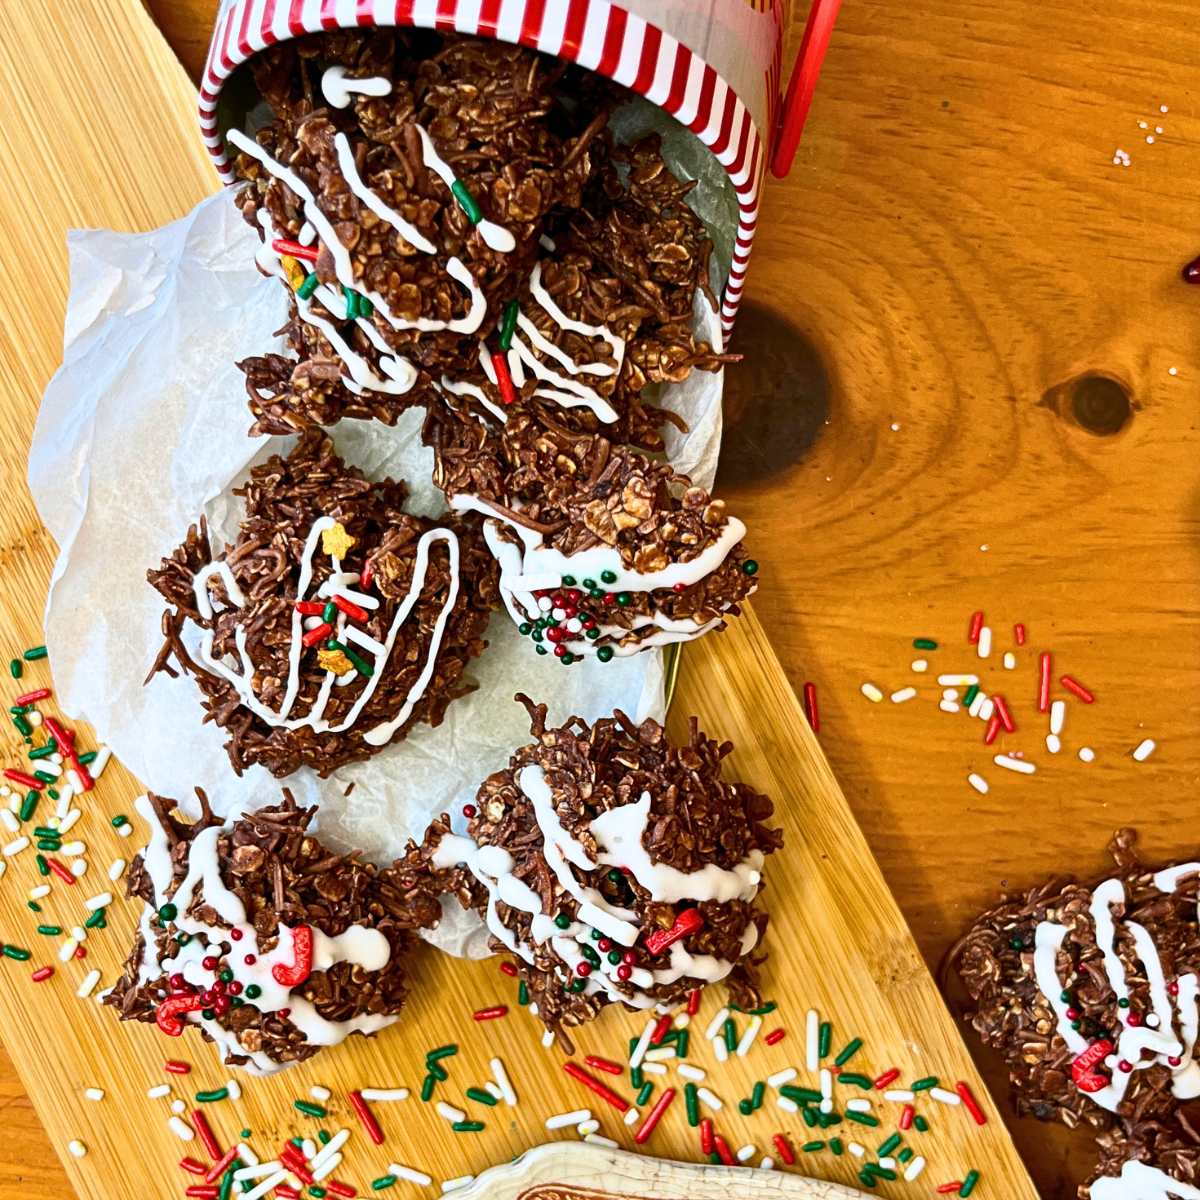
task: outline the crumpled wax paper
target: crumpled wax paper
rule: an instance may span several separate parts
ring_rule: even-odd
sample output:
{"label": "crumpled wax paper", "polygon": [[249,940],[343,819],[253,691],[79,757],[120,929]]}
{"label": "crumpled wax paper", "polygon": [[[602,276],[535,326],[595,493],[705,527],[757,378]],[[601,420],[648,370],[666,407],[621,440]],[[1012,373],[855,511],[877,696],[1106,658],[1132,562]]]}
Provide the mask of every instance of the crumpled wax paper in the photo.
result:
{"label": "crumpled wax paper", "polygon": [[[30,450],[29,483],[42,518],[60,546],[46,607],[45,626],[58,701],[68,715],[85,720],[146,787],[196,812],[193,788],[201,785],[221,815],[277,801],[285,784],[302,804],[320,803],[319,832],[331,845],[387,862],[444,810],[454,814],[529,735],[527,715],[511,698],[519,690],[548,705],[556,723],[576,713],[593,720],[619,707],[639,716],[664,714],[661,652],[564,667],[552,658],[536,657],[504,613],[495,614],[487,632],[489,647],[470,669],[478,690],[451,705],[440,727],[417,726],[405,740],[322,780],[306,768],[280,782],[258,765],[235,777],[223,748],[224,733],[203,722],[199,693],[191,679],[160,675],[142,685],[161,642],[162,599],[144,579],[204,512],[216,547],[234,537],[241,507],[230,494],[252,464],[291,447],[292,438],[251,439],[243,380],[234,363],[245,356],[284,349],[275,332],[285,321],[286,297],[276,280],[261,277],[254,265],[255,238],[226,191],[204,201],[182,220],[146,234],[70,233],[71,289],[65,325],[64,363],[46,389]],[[419,443],[420,410],[413,410],[394,427],[345,420],[331,431],[339,453],[374,477],[390,474],[410,483],[413,510],[435,516],[445,505],[430,481],[433,456]],[[672,442],[672,459],[702,482],[712,481],[720,432],[721,378],[698,372],[661,399],[685,416],[693,432]],[[434,940],[454,953],[484,953],[479,924],[453,905]],[[708,338],[718,340],[716,317],[701,305]]]}

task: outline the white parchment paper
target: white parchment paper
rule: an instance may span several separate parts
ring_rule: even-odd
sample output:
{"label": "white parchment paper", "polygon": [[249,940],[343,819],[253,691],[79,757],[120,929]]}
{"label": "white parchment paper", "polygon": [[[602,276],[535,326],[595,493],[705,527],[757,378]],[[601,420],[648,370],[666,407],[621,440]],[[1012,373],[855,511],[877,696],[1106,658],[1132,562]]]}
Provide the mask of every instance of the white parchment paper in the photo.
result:
{"label": "white parchment paper", "polygon": [[[145,580],[145,572],[181,541],[190,523],[205,512],[216,545],[234,536],[241,509],[230,493],[254,462],[291,447],[292,438],[249,439],[250,419],[237,359],[284,348],[274,333],[285,320],[286,297],[276,281],[261,277],[254,266],[255,233],[241,220],[228,190],[203,202],[183,219],[148,234],[70,233],[71,280],[63,364],[46,389],[30,451],[29,483],[41,516],[60,548],[46,607],[45,628],[58,701],[69,716],[84,719],[148,788],[189,805],[199,784],[220,814],[277,801],[281,784],[259,766],[236,778],[223,749],[223,731],[203,722],[199,694],[192,680],[159,675],[146,687],[142,682],[161,643],[162,600]],[[479,689],[451,705],[441,727],[416,727],[406,740],[323,781],[306,768],[284,781],[302,803],[320,803],[320,834],[336,847],[358,847],[381,862],[395,855],[441,811],[457,814],[485,776],[505,765],[513,748],[529,738],[526,714],[511,698],[520,690],[548,704],[554,721],[579,713],[592,720],[620,707],[642,716],[663,714],[663,669],[659,652],[563,667],[556,659],[536,656],[503,613],[488,626],[489,648],[470,671]],[[430,479],[432,456],[419,444],[420,411],[413,411],[393,429],[369,422],[343,421],[332,432],[339,453],[374,477],[390,474],[410,483],[413,509],[433,516],[445,507]],[[712,480],[720,434],[720,378],[697,372],[662,400],[685,416],[693,432],[671,444],[672,459],[703,483]],[[468,922],[447,922],[437,940],[463,953]],[[710,341],[719,336],[704,304],[698,309]]]}

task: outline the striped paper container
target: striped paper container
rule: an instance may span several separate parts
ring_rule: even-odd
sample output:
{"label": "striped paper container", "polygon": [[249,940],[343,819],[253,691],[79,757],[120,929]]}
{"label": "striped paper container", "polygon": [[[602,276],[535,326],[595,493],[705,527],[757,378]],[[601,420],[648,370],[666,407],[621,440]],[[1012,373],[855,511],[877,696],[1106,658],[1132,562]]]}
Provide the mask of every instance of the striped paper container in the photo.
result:
{"label": "striped paper container", "polygon": [[409,25],[493,37],[567,59],[609,77],[654,102],[692,131],[724,167],[738,200],[739,223],[722,304],[722,325],[728,338],[742,296],[759,209],[760,194],[768,162],[777,175],[787,172],[840,0],[813,0],[809,23],[785,102],[780,99],[782,36],[788,0],[625,0],[621,6],[606,0],[222,0],[199,92],[199,116],[205,143],[223,180],[232,181],[223,135],[231,120],[241,120],[235,104],[221,103],[224,86],[240,65],[262,50],[290,38],[340,27]]}

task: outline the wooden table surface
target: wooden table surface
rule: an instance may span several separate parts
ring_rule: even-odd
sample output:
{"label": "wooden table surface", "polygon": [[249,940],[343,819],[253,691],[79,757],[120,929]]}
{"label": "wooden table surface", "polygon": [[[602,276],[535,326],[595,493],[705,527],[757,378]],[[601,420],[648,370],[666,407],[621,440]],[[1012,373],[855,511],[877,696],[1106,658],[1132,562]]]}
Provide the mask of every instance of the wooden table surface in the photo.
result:
{"label": "wooden table surface", "polygon": [[[1178,267],[1200,250],[1200,230],[1191,230],[1200,143],[1193,98],[1200,33],[1179,0],[1069,2],[934,0],[916,23],[905,0],[845,5],[793,176],[769,187],[736,348],[749,359],[729,376],[728,430],[721,489],[748,524],[764,571],[756,607],[795,686],[817,683],[823,745],[926,957],[935,966],[964,923],[1006,882],[1025,885],[1055,871],[1100,872],[1105,840],[1121,822],[1136,822],[1153,857],[1192,853],[1200,839],[1186,826],[1200,763],[1191,710],[1200,680],[1198,407],[1200,296],[1178,281]],[[0,1094],[8,1151],[0,1157],[0,1200],[63,1198],[66,1181],[1,1053]],[[1006,742],[1039,762],[1037,776],[1010,775],[992,766],[978,723],[937,711],[936,670],[980,670],[988,685],[1009,695],[1019,728]],[[1089,1161],[1088,1140],[1014,1120],[1013,1131],[1047,1200],[1071,1196]],[[1098,694],[1095,706],[1071,705],[1063,754],[1050,759],[1034,704],[1036,652],[1044,648]],[[202,61],[215,0],[150,0],[162,27],[193,75]],[[984,665],[965,644],[968,616],[979,607],[995,630],[996,650]],[[869,679],[888,692],[918,683],[919,697],[907,705],[870,704],[858,690]],[[911,674],[912,637],[941,640],[926,677]],[[1031,638],[1010,675],[999,664],[1019,620]],[[1134,764],[1127,752],[1146,735],[1160,744],[1150,761]],[[972,769],[992,780],[987,797],[966,786]],[[979,1056],[998,1097],[1005,1088],[991,1061]],[[1089,766],[1074,753],[1085,742],[1097,751]]]}

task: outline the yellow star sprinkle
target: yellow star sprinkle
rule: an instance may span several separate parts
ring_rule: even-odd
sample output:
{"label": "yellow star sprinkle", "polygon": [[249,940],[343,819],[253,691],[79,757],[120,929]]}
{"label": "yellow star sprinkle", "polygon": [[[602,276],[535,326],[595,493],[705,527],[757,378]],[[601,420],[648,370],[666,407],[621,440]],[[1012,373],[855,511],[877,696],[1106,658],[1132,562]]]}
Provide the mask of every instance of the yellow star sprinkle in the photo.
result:
{"label": "yellow star sprinkle", "polygon": [[294,290],[299,288],[304,282],[306,278],[306,273],[295,258],[284,254],[280,259],[281,264],[288,280]]}
{"label": "yellow star sprinkle", "polygon": [[318,664],[324,670],[330,671],[339,676],[353,670],[353,665],[342,651],[323,648],[318,652]]}
{"label": "yellow star sprinkle", "polygon": [[322,550],[327,554],[340,559],[344,559],[351,548],[355,545],[356,539],[347,532],[339,521],[322,531]]}

